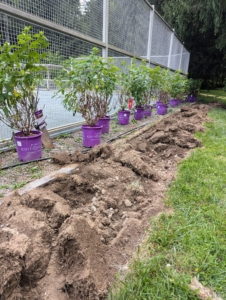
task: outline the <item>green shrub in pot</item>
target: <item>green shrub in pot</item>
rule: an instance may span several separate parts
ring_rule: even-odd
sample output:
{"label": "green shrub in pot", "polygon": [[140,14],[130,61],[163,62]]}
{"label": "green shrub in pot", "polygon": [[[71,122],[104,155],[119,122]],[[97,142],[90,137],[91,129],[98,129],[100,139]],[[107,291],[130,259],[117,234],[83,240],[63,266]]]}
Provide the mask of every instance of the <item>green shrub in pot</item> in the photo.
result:
{"label": "green shrub in pot", "polygon": [[45,49],[48,47],[49,43],[42,30],[38,33],[34,34],[30,33],[31,27],[25,27],[17,37],[17,43],[12,45],[6,41],[0,48],[0,120],[9,127],[18,131],[25,136],[29,136],[35,124],[35,120],[34,113],[37,107],[38,101],[38,95],[35,91],[38,87],[40,82],[43,78],[43,72],[46,68],[40,65],[43,59],[46,55]]}
{"label": "green shrub in pot", "polygon": [[144,67],[147,74],[147,80],[145,81],[147,85],[146,91],[144,97],[145,101],[144,99],[146,105],[150,105],[151,101],[157,97],[159,88],[160,87],[161,77],[160,79],[161,74],[161,70],[159,66],[158,66],[154,68],[150,68],[148,65],[144,66]]}
{"label": "green shrub in pot", "polygon": [[94,126],[99,119],[105,117],[110,104],[115,87],[118,69],[111,60],[105,61],[99,54],[99,49],[93,48],[89,56],[84,56],[76,58],[71,58],[65,62],[64,67],[65,72],[61,78],[56,80],[58,88],[57,94],[62,94],[64,98],[63,101],[65,108],[74,113],[77,112],[81,113],[88,126]]}
{"label": "green shrub in pot", "polygon": [[182,99],[185,95],[185,93],[188,81],[187,80],[187,76],[182,74],[181,75],[181,70],[179,70],[172,73],[171,72],[170,89],[170,96],[174,99]]}
{"label": "green shrub in pot", "polygon": [[164,104],[168,104],[170,95],[171,87],[171,71],[168,69],[161,69],[161,74],[159,78],[159,87],[158,98],[160,102]]}
{"label": "green shrub in pot", "polygon": [[30,31],[32,27],[25,27],[17,37],[17,43],[12,45],[6,41],[0,48],[0,120],[9,127],[18,131],[14,135],[14,139],[16,146],[19,161],[29,161],[41,158],[42,154],[42,140],[41,138],[42,132],[38,130],[34,130],[36,123],[36,119],[34,114],[37,109],[38,99],[38,89],[40,82],[43,78],[46,68],[41,64],[46,54],[45,50],[49,44],[43,32],[32,34]]}
{"label": "green shrub in pot", "polygon": [[126,110],[126,109],[128,105],[128,99],[131,97],[129,89],[129,76],[128,69],[127,65],[125,61],[123,61],[119,70],[118,69],[117,78],[117,87],[116,91],[117,99],[117,104],[118,104],[120,108],[118,108],[122,111]]}
{"label": "green shrub in pot", "polygon": [[134,98],[135,102],[137,108],[141,108],[145,103],[145,96],[147,92],[148,88],[148,75],[146,67],[143,66],[147,63],[143,60],[140,66],[136,65],[133,60],[133,64],[129,67],[128,76],[128,82],[127,86],[129,94]]}
{"label": "green shrub in pot", "polygon": [[187,93],[188,97],[190,95],[197,96],[200,91],[202,84],[203,80],[201,79],[197,79],[189,78],[187,82]]}

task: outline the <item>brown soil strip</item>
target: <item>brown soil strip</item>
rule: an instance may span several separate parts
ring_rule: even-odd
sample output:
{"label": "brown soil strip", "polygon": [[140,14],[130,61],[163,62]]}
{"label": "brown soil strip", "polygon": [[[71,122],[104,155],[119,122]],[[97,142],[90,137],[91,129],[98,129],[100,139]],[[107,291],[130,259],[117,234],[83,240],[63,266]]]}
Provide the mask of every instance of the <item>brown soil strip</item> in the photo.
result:
{"label": "brown soil strip", "polygon": [[194,138],[194,132],[203,130],[202,123],[206,120],[206,116],[210,106],[196,104],[190,107],[185,107],[149,128],[144,129],[134,136],[113,144],[103,144],[83,155],[79,150],[70,156],[67,152],[56,153],[54,160],[57,165],[76,163],[73,174],[60,174],[52,181],[43,186],[20,195],[16,192],[5,198],[0,207],[0,268],[1,272],[0,287],[0,299],[66,300],[71,299],[81,300],[105,298],[117,272],[125,270],[134,250],[142,242],[145,232],[149,225],[150,217],[156,216],[165,209],[162,200],[170,183],[174,180],[177,169],[177,164],[189,154],[190,150],[201,146],[201,142]]}

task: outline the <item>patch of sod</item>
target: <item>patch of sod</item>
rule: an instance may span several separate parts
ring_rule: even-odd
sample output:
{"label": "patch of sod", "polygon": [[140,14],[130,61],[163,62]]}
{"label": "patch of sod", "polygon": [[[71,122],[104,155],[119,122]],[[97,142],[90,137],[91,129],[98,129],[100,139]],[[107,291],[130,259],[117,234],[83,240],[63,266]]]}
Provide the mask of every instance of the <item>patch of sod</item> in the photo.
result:
{"label": "patch of sod", "polygon": [[191,156],[180,164],[177,178],[171,185],[168,192],[166,203],[172,213],[168,214],[162,214],[158,219],[152,220],[148,238],[132,263],[130,270],[124,279],[119,279],[115,287],[109,296],[110,300],[144,300],[148,299],[163,300],[174,300],[199,299],[196,293],[188,287],[194,275],[204,286],[211,288],[218,295],[226,300],[226,110],[219,108],[211,110],[209,114],[213,122],[205,124],[208,129],[203,133],[197,133],[196,137],[202,141],[203,147],[192,151]]}

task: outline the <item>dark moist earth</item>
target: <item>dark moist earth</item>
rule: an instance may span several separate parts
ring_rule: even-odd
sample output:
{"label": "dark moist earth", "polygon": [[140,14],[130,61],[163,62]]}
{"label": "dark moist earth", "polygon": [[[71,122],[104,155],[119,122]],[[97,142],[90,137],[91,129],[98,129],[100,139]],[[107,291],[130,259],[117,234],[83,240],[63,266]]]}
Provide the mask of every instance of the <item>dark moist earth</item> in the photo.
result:
{"label": "dark moist earth", "polygon": [[191,149],[201,146],[201,142],[194,138],[194,132],[203,131],[202,123],[207,120],[206,115],[210,106],[196,104],[190,107],[186,107],[153,125],[142,129],[131,137],[111,145],[103,144],[84,154],[78,151],[70,156],[66,153],[57,153],[54,159],[55,163],[61,164],[78,163],[73,175],[60,175],[56,181],[44,187],[35,189],[21,196],[16,192],[5,198],[1,205],[0,218],[0,300],[21,299],[38,300],[47,299],[56,300],[105,299],[114,279],[115,274],[127,269],[128,263],[133,253],[144,238],[145,232],[149,225],[150,218],[165,210],[162,200],[169,185],[175,177],[178,162],[187,157]]}

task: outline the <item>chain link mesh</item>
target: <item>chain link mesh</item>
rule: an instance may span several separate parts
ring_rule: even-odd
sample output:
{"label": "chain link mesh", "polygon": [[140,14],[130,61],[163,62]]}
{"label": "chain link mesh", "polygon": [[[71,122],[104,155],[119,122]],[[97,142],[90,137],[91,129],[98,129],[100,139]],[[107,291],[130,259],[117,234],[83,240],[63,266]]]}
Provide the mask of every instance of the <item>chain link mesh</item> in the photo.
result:
{"label": "chain link mesh", "polygon": [[87,1],[89,0],[69,0],[65,1],[59,0],[19,0],[15,1],[9,0],[0,1],[22,11],[29,13],[33,15],[44,19],[71,29],[77,30],[82,33],[98,39],[102,41],[103,15],[103,0]]}
{"label": "chain link mesh", "polygon": [[[25,26],[32,26],[31,32],[36,33],[40,31],[44,32],[50,43],[48,50],[48,54],[43,63],[47,67],[47,71],[43,74],[44,78],[39,91],[39,109],[44,109],[44,113],[49,129],[66,125],[77,122],[82,120],[81,114],[74,116],[63,107],[61,97],[52,97],[56,91],[56,86],[53,79],[61,73],[63,61],[71,57],[78,57],[82,55],[88,55],[94,46],[103,51],[102,43],[106,40],[104,35],[106,27],[108,30],[108,57],[112,57],[116,65],[120,68],[122,67],[121,62],[125,61],[127,66],[131,64],[133,55],[141,58],[136,60],[136,65],[140,63],[142,58],[151,59],[149,66],[153,68],[157,65],[161,65],[167,67],[170,60],[170,68],[176,70],[180,67],[185,74],[188,69],[190,53],[184,48],[182,53],[182,44],[176,36],[174,36],[172,46],[171,56],[169,59],[172,31],[156,12],[154,14],[153,25],[149,33],[150,24],[152,24],[151,13],[152,9],[144,0],[119,0],[109,1],[109,11],[108,18],[104,11],[105,7],[105,0],[7,0],[2,0],[1,3],[9,6],[7,14],[0,11],[0,24],[1,44],[8,40],[11,44],[16,43],[18,34],[20,34]],[[0,122],[0,140],[9,139],[12,135],[12,130]],[[32,16],[40,18],[40,24],[44,24],[43,19],[52,22],[52,29],[34,23]],[[56,29],[56,24],[65,28],[75,30],[74,36],[64,33]],[[90,39],[95,38],[97,42],[95,45],[91,42],[76,37],[76,32],[83,34]],[[11,16],[10,7],[21,11],[21,17]],[[23,12],[31,14],[30,21],[23,20]],[[111,45],[118,48],[119,51],[112,50]],[[124,51],[129,52],[132,56],[124,55]],[[149,45],[149,37],[152,37]],[[149,54],[147,49],[151,49]]]}
{"label": "chain link mesh", "polygon": [[154,17],[151,47],[151,60],[156,63],[165,66],[167,66],[168,63],[170,46],[171,36],[172,31],[170,29],[155,12]]}
{"label": "chain link mesh", "polygon": [[181,69],[180,68],[180,64],[181,52],[183,45],[178,39],[175,35],[173,35],[173,39],[172,50],[171,54],[170,65],[169,67],[175,70]]}
{"label": "chain link mesh", "polygon": [[117,47],[141,57],[147,57],[147,48],[149,27],[150,7],[143,1],[131,0],[128,4],[128,0],[117,0],[110,2],[109,15],[109,44]]}

